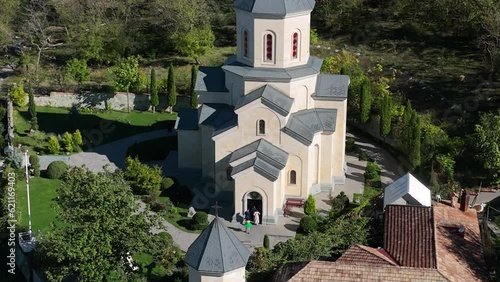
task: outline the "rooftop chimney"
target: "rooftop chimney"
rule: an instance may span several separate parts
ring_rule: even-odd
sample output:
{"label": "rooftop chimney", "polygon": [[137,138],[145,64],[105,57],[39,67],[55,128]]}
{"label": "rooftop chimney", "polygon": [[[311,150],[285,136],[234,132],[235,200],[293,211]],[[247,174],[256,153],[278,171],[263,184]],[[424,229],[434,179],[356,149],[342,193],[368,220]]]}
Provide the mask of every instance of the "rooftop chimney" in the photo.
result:
{"label": "rooftop chimney", "polygon": [[465,189],[463,189],[461,193],[460,200],[460,210],[467,212],[469,208],[470,197]]}

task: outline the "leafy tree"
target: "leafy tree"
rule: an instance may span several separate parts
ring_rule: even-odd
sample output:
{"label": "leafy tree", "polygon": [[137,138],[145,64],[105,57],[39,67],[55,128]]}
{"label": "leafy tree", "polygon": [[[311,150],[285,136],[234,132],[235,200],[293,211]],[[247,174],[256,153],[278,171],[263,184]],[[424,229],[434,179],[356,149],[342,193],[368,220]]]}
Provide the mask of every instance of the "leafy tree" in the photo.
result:
{"label": "leafy tree", "polygon": [[307,215],[313,215],[317,214],[315,198],[311,195],[310,194],[304,204],[304,213]]}
{"label": "leafy tree", "polygon": [[80,131],[78,129],[73,133],[72,138],[72,143],[73,151],[77,152],[80,151],[81,147],[83,144],[83,139]]}
{"label": "leafy tree", "polygon": [[87,65],[87,61],[84,59],[80,59],[74,58],[66,62],[66,68],[67,76],[71,79],[75,79],[73,80],[77,81],[78,85],[81,86],[83,82],[87,81],[90,79],[90,75],[91,73],[89,68]]}
{"label": "leafy tree", "polygon": [[126,162],[125,178],[129,183],[135,193],[146,195],[152,192],[158,192],[162,181],[162,171],[158,166],[150,167],[146,164],[142,164],[137,157],[135,158],[127,157]]}
{"label": "leafy tree", "polygon": [[386,138],[389,134],[391,129],[392,115],[392,101],[389,93],[383,97],[382,105],[382,109],[380,119],[380,135],[384,138]]}
{"label": "leafy tree", "polygon": [[420,119],[417,112],[413,111],[410,122],[409,133],[410,138],[409,141],[410,145],[409,150],[409,161],[413,169],[420,165],[421,161],[421,155],[420,157],[421,149],[421,143],[420,139],[421,135],[421,128]]}
{"label": "leafy tree", "polygon": [[67,132],[65,132],[63,136],[62,142],[65,150],[68,152],[73,152],[73,137],[71,133]]}
{"label": "leafy tree", "polygon": [[154,68],[153,67],[151,71],[150,88],[150,103],[152,106],[152,110],[154,114],[155,110],[155,109],[159,104],[158,87],[156,77],[156,73]]}
{"label": "leafy tree", "polygon": [[197,77],[197,75],[198,69],[196,65],[192,65],[191,72],[191,76],[190,93],[190,106],[194,109],[196,109],[198,106],[198,97],[196,91],[195,93],[195,88]]}
{"label": "leafy tree", "polygon": [[176,38],[176,42],[175,47],[178,52],[182,55],[195,59],[196,64],[200,64],[199,57],[205,54],[213,48],[214,46],[215,37],[210,26],[206,25],[200,28],[194,27],[188,31],[184,33],[179,33]]}
{"label": "leafy tree", "polygon": [[340,0],[318,0],[315,9],[314,8],[312,18],[316,19],[319,23],[319,26],[323,27],[330,32],[350,31],[355,28],[360,20],[360,17],[363,13],[363,0],[357,0],[348,1]]}
{"label": "leafy tree", "polygon": [[119,59],[118,64],[111,68],[110,67],[110,71],[113,76],[114,86],[115,90],[125,90],[127,94],[127,111],[130,112],[130,104],[129,91],[132,85],[136,84],[140,79],[139,64],[137,57],[132,56],[125,59]]}
{"label": "leafy tree", "polygon": [[66,175],[57,191],[56,203],[58,212],[58,220],[62,224],[53,227],[47,235],[43,237],[37,250],[38,255],[38,261],[51,281],[61,281],[65,278],[73,276],[79,281],[105,281],[112,280],[111,273],[123,273],[124,278],[119,281],[127,281],[130,275],[126,267],[125,259],[128,253],[147,253],[160,258],[167,265],[173,265],[167,261],[169,256],[176,256],[172,244],[166,237],[154,235],[149,230],[159,222],[146,211],[140,211],[129,186],[123,180],[123,175],[119,170],[114,173],[106,171],[95,174],[85,168],[73,167]]}
{"label": "leafy tree", "polygon": [[26,94],[24,90],[23,84],[18,84],[18,85],[14,87],[11,91],[10,96],[12,101],[15,106],[21,107],[26,105]]}
{"label": "leafy tree", "polygon": [[172,108],[176,105],[177,96],[175,82],[175,77],[173,65],[170,65],[168,73],[167,90],[168,102],[168,106],[170,113],[172,112]]}
{"label": "leafy tree", "polygon": [[500,132],[500,112],[496,113],[487,113],[481,115],[479,124],[475,124],[474,132],[468,137],[469,145],[473,152],[474,157],[489,174],[492,181],[496,183],[500,182],[500,135],[497,133]]}
{"label": "leafy tree", "polygon": [[50,136],[49,138],[48,145],[48,149],[51,154],[55,154],[59,152],[60,150],[60,145],[58,140],[56,136]]}
{"label": "leafy tree", "polygon": [[371,87],[371,83],[369,79],[365,78],[361,86],[360,107],[360,122],[365,125],[368,121],[370,117],[371,108],[372,102]]}

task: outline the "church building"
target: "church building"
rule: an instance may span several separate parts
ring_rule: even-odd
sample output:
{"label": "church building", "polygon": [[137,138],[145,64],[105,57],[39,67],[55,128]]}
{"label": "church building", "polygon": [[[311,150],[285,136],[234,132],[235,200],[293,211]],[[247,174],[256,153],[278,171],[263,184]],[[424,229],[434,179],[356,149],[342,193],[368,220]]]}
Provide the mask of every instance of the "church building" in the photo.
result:
{"label": "church building", "polygon": [[263,224],[276,224],[287,198],[302,198],[324,191],[332,191],[336,185],[345,183],[345,153],[347,97],[349,77],[344,75],[320,74],[323,60],[310,55],[310,16],[315,4],[315,0],[236,0],[233,5],[236,12],[237,32],[237,48],[236,55],[229,57],[223,67],[200,67],[195,90],[198,96],[198,108],[180,110],[176,125],[178,136],[178,168],[198,169],[203,179],[211,179],[215,185],[214,189],[234,200],[234,220],[243,214],[246,209],[255,206],[261,213]]}

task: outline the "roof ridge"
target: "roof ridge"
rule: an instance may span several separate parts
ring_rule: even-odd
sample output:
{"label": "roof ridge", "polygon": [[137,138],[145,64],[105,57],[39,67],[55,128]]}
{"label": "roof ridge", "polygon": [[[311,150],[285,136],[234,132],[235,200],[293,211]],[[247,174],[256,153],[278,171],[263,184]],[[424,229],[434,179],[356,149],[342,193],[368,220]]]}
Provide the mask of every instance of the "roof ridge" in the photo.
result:
{"label": "roof ridge", "polygon": [[316,117],[321,125],[322,129],[323,132],[325,129],[325,127],[319,116],[317,109],[314,108],[313,111],[314,112]]}
{"label": "roof ridge", "polygon": [[[199,260],[198,260],[196,268],[200,268],[201,261],[203,260],[203,257],[208,244],[207,245],[204,241],[203,248],[200,253]],[[209,239],[212,231],[212,229],[211,227],[208,231],[207,241]],[[206,227],[210,227],[210,225]],[[200,238],[199,236],[198,238]],[[189,249],[188,250],[189,252]]]}

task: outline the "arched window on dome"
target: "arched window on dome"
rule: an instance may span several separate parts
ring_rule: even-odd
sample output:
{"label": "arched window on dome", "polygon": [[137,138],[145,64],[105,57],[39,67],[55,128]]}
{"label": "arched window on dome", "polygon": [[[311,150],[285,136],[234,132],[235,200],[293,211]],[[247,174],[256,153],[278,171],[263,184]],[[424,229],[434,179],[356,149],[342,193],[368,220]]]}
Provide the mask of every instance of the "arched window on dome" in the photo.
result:
{"label": "arched window on dome", "polygon": [[243,32],[243,55],[244,57],[248,57],[249,51],[248,47],[249,45],[249,41],[248,30],[245,29]]}
{"label": "arched window on dome", "polygon": [[296,183],[296,172],[295,170],[291,170],[290,173],[289,178],[289,182],[291,185],[295,185]]}
{"label": "arched window on dome", "polygon": [[295,60],[299,58],[300,42],[300,37],[298,32],[294,32],[292,35],[292,60]]}
{"label": "arched window on dome", "polygon": [[264,61],[267,62],[272,62],[274,61],[275,43],[275,39],[273,34],[268,32],[264,36]]}
{"label": "arched window on dome", "polygon": [[265,127],[265,121],[263,120],[258,120],[257,125],[257,135],[265,135],[266,128]]}

